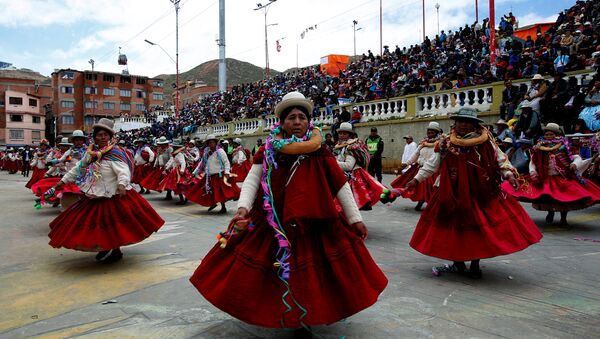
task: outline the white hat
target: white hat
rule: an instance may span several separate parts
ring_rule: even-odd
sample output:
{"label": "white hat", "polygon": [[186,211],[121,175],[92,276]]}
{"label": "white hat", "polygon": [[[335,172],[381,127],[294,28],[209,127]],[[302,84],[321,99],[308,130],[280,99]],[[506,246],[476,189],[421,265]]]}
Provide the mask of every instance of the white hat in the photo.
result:
{"label": "white hat", "polygon": [[92,126],[92,129],[98,128],[106,130],[111,136],[114,135],[114,129],[113,131],[114,125],[114,121],[110,119],[106,118],[101,118],[99,121]]}
{"label": "white hat", "polygon": [[354,133],[352,124],[351,124],[347,122],[342,122],[344,123],[341,123],[339,128],[336,130],[339,132],[345,132]]}
{"label": "white hat", "polygon": [[563,134],[559,125],[555,123],[549,123],[541,129],[544,131],[551,131],[557,134]]}
{"label": "white hat", "polygon": [[312,101],[306,98],[302,93],[296,91],[292,91],[294,92],[287,93],[282,99],[275,107],[275,111],[274,112],[277,117],[280,117],[281,112],[290,107],[295,106],[299,106],[305,108],[309,116],[311,115],[313,109],[313,105]]}
{"label": "white hat", "polygon": [[540,74],[535,74],[532,78],[532,80],[542,80],[544,79],[542,75]]}
{"label": "white hat", "polygon": [[508,137],[507,137],[502,140],[504,143],[508,143],[512,144],[513,143],[512,138]]}
{"label": "white hat", "polygon": [[236,138],[232,141],[237,144],[240,145],[242,144],[242,140],[240,138]]}
{"label": "white hat", "polygon": [[58,144],[61,145],[68,146],[72,146],[73,144],[68,141],[70,140],[66,137],[64,137],[60,140],[62,141]]}
{"label": "white hat", "polygon": [[166,137],[162,136],[156,141],[157,146],[158,145],[162,145],[169,144],[169,142]]}
{"label": "white hat", "polygon": [[74,130],[72,134],[72,138],[80,137],[85,138],[84,132],[81,130]]}
{"label": "white hat", "polygon": [[205,140],[207,142],[211,140],[213,140],[218,141],[217,136],[216,138],[215,134],[211,134],[207,135],[207,136]]}
{"label": "white hat", "polygon": [[442,128],[440,126],[438,122],[432,121],[428,124],[427,130],[434,130],[440,132],[442,132]]}
{"label": "white hat", "polygon": [[494,124],[499,125],[504,125],[508,126],[507,122],[505,120],[501,119],[500,119]]}
{"label": "white hat", "polygon": [[225,144],[229,144],[229,141],[227,140],[223,140],[222,143]]}

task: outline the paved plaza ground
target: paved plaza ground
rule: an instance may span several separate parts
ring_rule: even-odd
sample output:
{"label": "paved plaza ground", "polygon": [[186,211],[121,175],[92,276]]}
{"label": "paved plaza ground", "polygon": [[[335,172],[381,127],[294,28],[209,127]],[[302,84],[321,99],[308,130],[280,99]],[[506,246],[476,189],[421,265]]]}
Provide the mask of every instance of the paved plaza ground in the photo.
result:
{"label": "paved plaza ground", "polygon": [[[158,338],[241,338],[292,337],[291,331],[266,329],[245,324],[220,311],[206,301],[187,280],[202,258],[213,245],[218,232],[224,230],[235,209],[235,203],[228,203],[229,214],[221,215],[206,212],[206,208],[191,203],[183,207],[162,200],[163,196],[156,193],[145,196],[166,221],[165,226],[142,243],[123,248],[124,260],[114,264],[96,263],[93,254],[52,248],[48,244],[48,224],[59,213],[59,209],[46,206],[39,210],[33,209],[33,195],[24,187],[25,177],[0,173],[0,339],[38,336],[52,338],[74,337],[107,338],[147,337]],[[483,280],[451,275],[432,277],[431,267],[444,261],[422,255],[409,247],[408,243],[420,214],[413,209],[415,204],[406,200],[399,200],[390,205],[378,205],[371,211],[362,213],[370,232],[366,243],[377,263],[388,277],[390,283],[375,305],[356,315],[332,325],[313,328],[316,335],[327,338],[598,338],[600,334],[600,205],[568,214],[572,228],[566,229],[544,223],[545,214],[524,205],[545,236],[541,242],[519,253],[482,261]]]}

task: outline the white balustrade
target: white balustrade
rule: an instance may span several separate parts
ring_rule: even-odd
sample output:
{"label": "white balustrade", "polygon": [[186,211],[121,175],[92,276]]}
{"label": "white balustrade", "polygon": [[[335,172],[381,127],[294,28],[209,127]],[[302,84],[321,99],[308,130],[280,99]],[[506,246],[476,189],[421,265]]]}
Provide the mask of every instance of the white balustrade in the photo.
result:
{"label": "white balustrade", "polygon": [[416,97],[416,117],[445,116],[456,112],[461,108],[472,108],[481,111],[488,111],[492,105],[493,99],[493,86],[487,87],[461,89],[446,93],[431,93],[420,95]]}
{"label": "white balustrade", "polygon": [[234,127],[233,134],[237,135],[246,134],[251,134],[256,132],[260,129],[261,125],[261,119],[256,119],[246,120],[234,122]]}
{"label": "white balustrade", "polygon": [[219,136],[228,135],[229,133],[229,125],[227,124],[222,124],[220,125],[216,125],[212,127],[213,129],[213,133],[215,136]]}
{"label": "white balustrade", "polygon": [[374,102],[353,104],[362,113],[361,122],[364,122],[380,120],[396,119],[405,117],[407,110],[407,99],[399,98],[392,98],[387,100]]}

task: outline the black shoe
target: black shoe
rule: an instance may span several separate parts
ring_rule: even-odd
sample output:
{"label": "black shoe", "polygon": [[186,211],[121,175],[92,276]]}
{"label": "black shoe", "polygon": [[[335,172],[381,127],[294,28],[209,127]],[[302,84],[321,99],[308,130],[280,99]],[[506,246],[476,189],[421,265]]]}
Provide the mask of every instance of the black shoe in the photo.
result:
{"label": "black shoe", "polygon": [[469,269],[469,270],[465,272],[468,277],[474,279],[481,279],[482,277],[482,272],[481,270],[477,268],[478,269]]}
{"label": "black shoe", "polygon": [[415,210],[418,211],[422,211],[422,207],[424,203],[424,201],[419,201],[417,205],[415,206]]}
{"label": "black shoe", "polygon": [[549,224],[553,223],[555,214],[555,212],[551,211],[549,211],[547,215],[545,220],[547,224]]}
{"label": "black shoe", "polygon": [[227,209],[224,207],[223,207],[216,213],[219,214],[223,214],[227,213]]}
{"label": "black shoe", "polygon": [[444,273],[464,273],[466,270],[466,266],[463,262],[462,264],[457,263],[453,263],[452,265],[445,264],[442,266],[433,267],[432,270],[432,274],[435,276],[440,276]]}
{"label": "black shoe", "polygon": [[145,194],[150,194],[151,193],[150,190],[146,189],[144,193]]}
{"label": "black shoe", "polygon": [[172,196],[170,195],[168,195],[162,200],[169,201],[173,200]]}
{"label": "black shoe", "polygon": [[208,212],[212,211],[213,210],[218,206],[216,204],[214,205],[210,207],[209,206]]}
{"label": "black shoe", "polygon": [[95,258],[98,261],[100,261],[106,258],[110,251],[111,250],[106,250],[108,251],[102,251],[98,252],[98,253]]}
{"label": "black shoe", "polygon": [[144,194],[145,192],[145,191],[143,188],[139,190],[138,193],[140,194]]}
{"label": "black shoe", "polygon": [[103,261],[107,263],[113,263],[118,261],[122,259],[123,255],[123,253],[119,250],[121,249],[111,250],[110,256],[109,254]]}
{"label": "black shoe", "polygon": [[368,205],[366,205],[364,206],[358,210],[364,211],[368,211],[372,210],[372,207]]}
{"label": "black shoe", "polygon": [[313,338],[312,331],[311,333],[310,329],[304,328],[294,329],[294,338],[297,339],[306,339]]}
{"label": "black shoe", "polygon": [[182,199],[175,203],[177,205],[185,205],[188,201],[188,199]]}

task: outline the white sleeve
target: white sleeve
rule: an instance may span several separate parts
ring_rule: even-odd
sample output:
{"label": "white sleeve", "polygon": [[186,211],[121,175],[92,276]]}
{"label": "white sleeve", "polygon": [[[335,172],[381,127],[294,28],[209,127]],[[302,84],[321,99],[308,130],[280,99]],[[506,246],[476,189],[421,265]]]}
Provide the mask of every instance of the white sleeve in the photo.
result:
{"label": "white sleeve", "polygon": [[148,163],[152,163],[154,161],[155,155],[153,151],[147,146],[144,149],[144,151],[148,152],[149,156]]}
{"label": "white sleeve", "polygon": [[356,160],[352,155],[346,154],[343,162],[338,160],[338,163],[341,169],[344,171],[348,172],[353,170],[355,165],[356,165]]}
{"label": "white sleeve", "polygon": [[75,166],[70,170],[62,177],[61,181],[66,184],[70,183],[75,182],[80,173],[80,168],[85,168],[89,162],[89,156],[87,153],[81,160],[77,162]]}
{"label": "white sleeve", "polygon": [[247,158],[244,150],[238,152],[238,164],[242,164],[243,162],[247,160]]}
{"label": "white sleeve", "polygon": [[131,177],[131,173],[127,164],[121,161],[110,161],[110,164],[112,169],[117,176],[117,183],[126,187],[130,184]]}
{"label": "white sleeve", "polygon": [[422,182],[424,180],[428,178],[438,171],[441,163],[441,154],[438,152],[434,152],[432,155],[419,170],[415,177],[418,182]]}
{"label": "white sleeve", "polygon": [[363,221],[362,217],[360,213],[352,192],[350,187],[347,181],[338,192],[336,196],[350,224]]}
{"label": "white sleeve", "polygon": [[164,170],[167,171],[171,169],[171,168],[175,166],[175,162],[173,157],[171,157],[164,167]]}
{"label": "white sleeve", "polygon": [[186,160],[184,154],[181,152],[177,154],[176,159],[179,166],[179,170],[182,175],[185,171],[186,167]]}
{"label": "white sleeve", "polygon": [[71,155],[72,153],[72,149],[70,149],[66,151],[61,157],[59,161],[60,163],[64,163],[66,161],[67,157]]}
{"label": "white sleeve", "polygon": [[499,148],[495,142],[491,141],[490,141],[496,153],[496,159],[498,163],[503,178],[507,178],[508,173],[513,173],[515,170],[510,161],[507,155]]}
{"label": "white sleeve", "polygon": [[417,148],[417,149],[408,160],[406,164],[409,165],[413,164],[417,162],[420,155],[420,150],[421,152],[422,147],[420,144]]}
{"label": "white sleeve", "polygon": [[218,151],[221,155],[221,158],[223,162],[224,168],[224,173],[226,174],[230,174],[231,166],[227,154],[223,149],[219,149]]}
{"label": "white sleeve", "polygon": [[238,208],[242,207],[250,210],[256,198],[257,193],[260,185],[261,179],[263,172],[263,166],[260,164],[254,164],[251,168],[247,176],[242,185],[240,196],[238,203]]}

